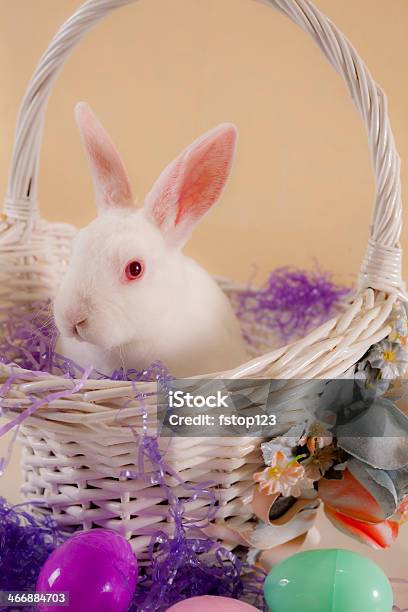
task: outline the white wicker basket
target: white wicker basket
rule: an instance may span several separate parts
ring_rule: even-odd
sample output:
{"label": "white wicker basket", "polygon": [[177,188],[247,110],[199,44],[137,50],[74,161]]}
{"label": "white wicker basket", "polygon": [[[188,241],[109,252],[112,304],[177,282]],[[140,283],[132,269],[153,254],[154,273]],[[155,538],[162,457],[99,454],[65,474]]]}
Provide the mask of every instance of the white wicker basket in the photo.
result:
{"label": "white wicker basket", "polygon": [[[386,337],[391,331],[388,321],[394,301],[405,298],[401,274],[401,250],[399,243],[401,224],[400,164],[388,118],[386,98],[351,45],[330,21],[307,0],[264,0],[264,4],[278,9],[311,35],[334,68],[343,78],[367,129],[375,179],[376,191],[368,247],[360,272],[358,293],[345,312],[291,345],[268,352],[268,330],[249,325],[251,335],[260,339],[251,361],[232,371],[216,374],[224,378],[332,378],[342,375],[366,353],[370,346]],[[53,516],[62,527],[72,529],[100,526],[118,529],[128,537],[138,552],[145,550],[151,534],[159,527],[170,533],[172,528],[160,489],[139,480],[122,480],[119,476],[123,469],[132,469],[136,459],[135,442],[128,425],[140,426],[140,408],[130,383],[106,380],[87,380],[73,395],[51,402],[26,420],[21,428],[24,451],[23,467],[25,476],[24,494],[41,502],[44,511],[51,508]],[[8,191],[0,227],[0,305],[5,306],[50,298],[54,295],[61,264],[67,261],[75,229],[69,225],[49,223],[39,217],[37,207],[37,176],[44,115],[53,84],[71,51],[92,26],[116,8],[130,4],[135,0],[88,0],[60,29],[40,61],[24,97],[18,118]],[[213,481],[219,503],[216,519],[210,532],[231,547],[245,543],[253,526],[252,490],[254,485],[252,476],[260,464],[259,439],[203,439],[173,439],[165,457],[184,481],[193,484],[204,481]],[[40,379],[31,372],[20,370],[4,405],[15,413],[30,404],[30,394],[42,395],[72,387],[74,382],[52,375]],[[155,383],[143,383],[139,389],[152,394],[146,403],[155,406]],[[7,381],[16,366],[0,364],[0,383]],[[241,287],[222,281],[222,286],[232,300]],[[117,419],[118,411],[124,400],[130,402]],[[180,483],[169,480],[170,484],[181,494]],[[310,526],[311,516],[305,517],[303,532]],[[286,420],[289,425],[295,415],[286,414]],[[195,510],[208,502],[197,500]],[[169,440],[161,440],[164,449]]]}

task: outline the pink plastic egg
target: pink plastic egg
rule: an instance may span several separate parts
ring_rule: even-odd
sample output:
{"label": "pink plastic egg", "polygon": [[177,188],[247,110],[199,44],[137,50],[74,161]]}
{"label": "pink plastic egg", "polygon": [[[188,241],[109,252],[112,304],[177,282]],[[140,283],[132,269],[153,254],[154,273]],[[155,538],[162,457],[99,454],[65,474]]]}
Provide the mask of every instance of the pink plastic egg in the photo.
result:
{"label": "pink plastic egg", "polygon": [[[95,529],[75,534],[51,553],[41,570],[37,583],[36,591],[45,595],[54,594],[52,598],[46,599],[50,604],[41,601],[37,609],[43,612],[105,612],[125,612],[131,602],[137,581],[138,569],[136,558],[128,541],[115,531],[104,529]],[[57,593],[69,593],[69,604],[63,607],[52,604]]]}
{"label": "pink plastic egg", "polygon": [[167,610],[167,612],[258,612],[256,608],[246,603],[230,598],[215,596],[199,596],[187,599],[177,603]]}

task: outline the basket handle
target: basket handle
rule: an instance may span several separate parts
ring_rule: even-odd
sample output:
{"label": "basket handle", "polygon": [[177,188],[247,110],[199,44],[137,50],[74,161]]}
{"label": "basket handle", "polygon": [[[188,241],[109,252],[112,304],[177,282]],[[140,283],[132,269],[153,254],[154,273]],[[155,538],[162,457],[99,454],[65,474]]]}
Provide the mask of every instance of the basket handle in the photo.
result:
{"label": "basket handle", "polygon": [[[338,29],[308,0],[257,0],[280,11],[310,34],[333,67],[343,78],[367,130],[375,182],[375,197],[369,235],[369,242],[360,273],[359,282],[361,288],[371,287],[380,291],[404,293],[404,285],[401,278],[402,251],[399,244],[402,222],[400,164],[387,112],[387,100],[382,90],[376,83],[350,43]],[[137,0],[88,0],[59,30],[39,62],[24,96],[18,117],[7,194],[4,211],[8,219],[23,222],[30,229],[37,214],[37,188],[39,160],[46,106],[55,80],[72,50],[87,32],[101,19],[115,9],[130,4]]]}

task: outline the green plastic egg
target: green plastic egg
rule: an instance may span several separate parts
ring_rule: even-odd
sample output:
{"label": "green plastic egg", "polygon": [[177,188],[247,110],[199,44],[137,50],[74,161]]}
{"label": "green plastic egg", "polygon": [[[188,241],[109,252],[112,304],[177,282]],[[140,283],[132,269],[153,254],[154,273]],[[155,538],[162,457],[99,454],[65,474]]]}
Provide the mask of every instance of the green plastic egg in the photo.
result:
{"label": "green plastic egg", "polygon": [[393,605],[393,595],[390,583],[383,571],[372,561],[351,551],[340,549],[321,549],[299,553],[288,558],[273,568],[266,578],[264,588],[265,599],[271,612],[391,612]]}

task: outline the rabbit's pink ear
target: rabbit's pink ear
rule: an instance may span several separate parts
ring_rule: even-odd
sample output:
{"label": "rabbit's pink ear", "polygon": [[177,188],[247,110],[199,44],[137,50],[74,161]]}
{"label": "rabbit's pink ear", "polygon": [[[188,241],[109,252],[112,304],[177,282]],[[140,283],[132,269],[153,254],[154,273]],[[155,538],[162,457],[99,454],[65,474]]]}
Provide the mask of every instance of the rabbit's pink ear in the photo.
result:
{"label": "rabbit's pink ear", "polygon": [[145,209],[148,216],[161,230],[166,239],[175,246],[180,246],[185,243],[194,227],[198,222],[218,200],[224,187],[230,171],[233,159],[237,137],[236,128],[230,124],[221,124],[197,140],[191,145],[163,171],[145,200]]}
{"label": "rabbit's pink ear", "polygon": [[93,181],[97,205],[100,210],[105,210],[111,207],[128,207],[133,205],[133,198],[127,171],[115,146],[105,130],[86,103],[80,101],[75,108],[75,115],[81,134]]}

